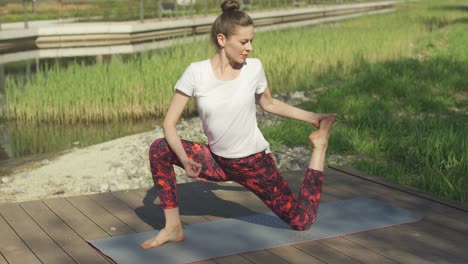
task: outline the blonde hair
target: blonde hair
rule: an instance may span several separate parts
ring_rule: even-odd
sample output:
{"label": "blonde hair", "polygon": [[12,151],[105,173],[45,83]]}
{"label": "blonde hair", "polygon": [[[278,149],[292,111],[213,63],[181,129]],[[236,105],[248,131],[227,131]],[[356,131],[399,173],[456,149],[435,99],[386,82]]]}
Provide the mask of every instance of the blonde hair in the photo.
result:
{"label": "blonde hair", "polygon": [[221,4],[221,8],[223,12],[221,15],[219,15],[213,23],[211,29],[211,40],[216,47],[220,47],[217,40],[217,34],[223,34],[227,38],[234,33],[237,27],[242,27],[253,26],[253,22],[249,15],[245,12],[239,9],[241,4],[235,0],[226,0]]}

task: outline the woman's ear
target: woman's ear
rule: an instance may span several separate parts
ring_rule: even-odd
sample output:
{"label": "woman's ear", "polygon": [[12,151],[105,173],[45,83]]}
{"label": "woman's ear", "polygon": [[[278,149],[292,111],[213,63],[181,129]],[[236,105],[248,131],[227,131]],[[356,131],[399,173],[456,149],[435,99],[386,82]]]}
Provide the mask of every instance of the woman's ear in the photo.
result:
{"label": "woman's ear", "polygon": [[223,47],[225,46],[225,42],[226,38],[223,34],[219,33],[218,35],[217,33],[217,40],[219,47]]}

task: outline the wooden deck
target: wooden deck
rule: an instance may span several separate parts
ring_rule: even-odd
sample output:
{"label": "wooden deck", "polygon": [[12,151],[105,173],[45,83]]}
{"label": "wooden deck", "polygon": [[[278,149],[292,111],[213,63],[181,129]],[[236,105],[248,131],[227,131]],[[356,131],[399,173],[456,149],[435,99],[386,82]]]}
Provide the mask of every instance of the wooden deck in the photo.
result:
{"label": "wooden deck", "polygon": [[[200,264],[256,263],[260,264],[289,263],[458,263],[468,263],[468,213],[465,207],[457,208],[443,204],[388,186],[333,169],[328,169],[325,177],[323,202],[360,196],[364,196],[388,202],[405,209],[415,211],[424,215],[424,219],[420,222],[294,245],[196,262]],[[152,190],[139,189],[135,190],[8,204],[0,204],[0,263],[112,263],[85,242],[86,239],[95,239],[159,229],[163,223],[163,215]],[[182,218],[185,224],[211,221],[261,212],[268,210],[256,197],[236,184],[189,183],[179,185]],[[288,172],[283,174],[296,192],[303,177],[303,172]]]}

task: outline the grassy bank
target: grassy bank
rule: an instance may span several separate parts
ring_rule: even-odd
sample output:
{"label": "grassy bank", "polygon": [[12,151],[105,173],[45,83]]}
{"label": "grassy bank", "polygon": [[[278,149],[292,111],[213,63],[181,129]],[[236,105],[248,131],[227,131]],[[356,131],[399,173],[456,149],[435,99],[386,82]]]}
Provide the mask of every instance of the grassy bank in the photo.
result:
{"label": "grassy bank", "polygon": [[[325,91],[318,95],[318,102],[301,105],[302,107],[319,112],[337,112],[339,116],[332,135],[330,153],[345,157],[348,165],[373,175],[379,175],[393,181],[411,186],[466,203],[468,202],[468,100],[467,78],[468,74],[468,54],[465,47],[468,41],[467,26],[467,19],[454,15],[466,12],[468,6],[458,5],[441,5],[442,2],[431,1],[432,6],[425,6],[426,12],[415,15],[414,22],[429,34],[423,34],[413,42],[411,56],[401,56],[372,63],[366,56],[358,56],[349,67],[331,67],[326,71],[322,71],[316,85],[326,87]],[[285,144],[291,145],[308,144],[307,136],[311,131],[311,127],[294,121],[284,121],[274,127],[263,128],[265,135],[274,145]]]}
{"label": "grassy bank", "polygon": [[[6,81],[7,108],[4,116],[9,119],[30,122],[40,121],[62,123],[113,121],[159,116],[165,111],[171,95],[173,86],[185,68],[190,62],[207,58],[212,54],[213,48],[207,40],[195,45],[179,45],[173,48],[131,57],[124,63],[117,57],[109,63],[100,63],[85,67],[78,63],[69,65],[66,69],[52,65],[43,69],[37,77],[24,84],[9,77]],[[422,9],[422,4],[410,4],[402,6],[400,11],[393,14],[366,17],[347,22],[287,31],[258,33],[255,40],[254,55],[262,59],[269,79],[270,87],[274,93],[308,88],[315,85],[320,74],[335,69],[346,71],[354,65],[356,56],[372,62],[411,56],[419,39],[431,34],[430,29],[437,26],[439,19],[434,13],[448,14],[450,20],[462,15],[460,11],[443,10],[443,11]],[[194,110],[193,105],[188,111]]]}

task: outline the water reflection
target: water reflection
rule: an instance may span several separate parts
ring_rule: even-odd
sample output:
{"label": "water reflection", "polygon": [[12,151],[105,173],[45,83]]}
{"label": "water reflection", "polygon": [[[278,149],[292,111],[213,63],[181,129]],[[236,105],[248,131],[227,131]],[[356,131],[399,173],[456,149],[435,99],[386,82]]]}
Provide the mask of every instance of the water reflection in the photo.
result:
{"label": "water reflection", "polygon": [[77,147],[82,147],[107,141],[120,137],[152,130],[155,126],[161,123],[157,120],[146,120],[142,121],[138,121],[98,124],[89,124],[67,125],[67,126],[52,124],[33,125],[29,124],[10,122],[6,122],[0,123],[1,142],[0,143],[0,165],[6,161],[39,154],[54,153]]}
{"label": "water reflection", "polygon": [[[54,65],[61,67],[66,67],[71,63],[78,63],[83,66],[90,65],[97,62],[110,61],[113,57],[110,55],[74,57],[61,58],[31,59],[3,64],[0,65],[0,165],[0,172],[11,163],[17,163],[18,160],[28,157],[59,152],[77,147],[82,147],[103,142],[117,138],[133,134],[152,130],[155,126],[160,124],[159,120],[148,120],[93,124],[78,124],[70,125],[48,124],[32,124],[21,122],[8,121],[1,118],[6,116],[6,77],[15,79],[16,82],[24,84],[35,75],[39,71],[46,73],[48,68]],[[124,61],[132,55],[128,54],[112,55],[117,56]]]}

